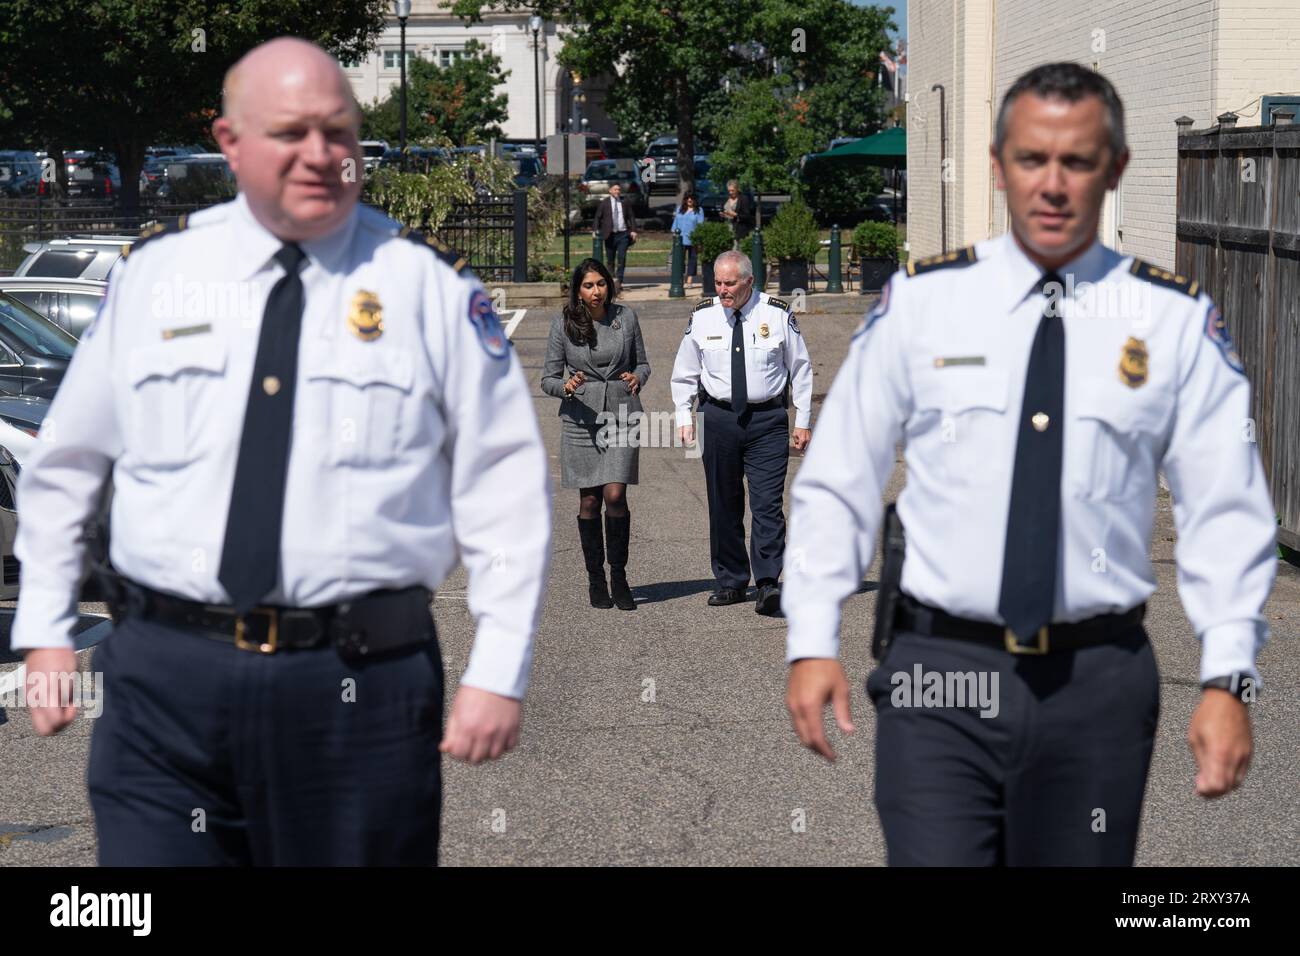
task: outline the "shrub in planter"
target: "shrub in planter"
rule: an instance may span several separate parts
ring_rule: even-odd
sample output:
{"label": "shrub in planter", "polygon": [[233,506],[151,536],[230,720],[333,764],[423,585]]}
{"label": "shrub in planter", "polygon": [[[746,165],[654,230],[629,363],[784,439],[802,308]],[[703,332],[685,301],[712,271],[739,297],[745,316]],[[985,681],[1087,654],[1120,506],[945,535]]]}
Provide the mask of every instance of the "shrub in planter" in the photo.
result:
{"label": "shrub in planter", "polygon": [[852,236],[853,255],[860,261],[863,293],[880,291],[897,267],[898,232],[892,224],[867,221],[856,227]]}
{"label": "shrub in planter", "polygon": [[819,232],[812,211],[799,199],[784,204],[763,233],[765,255],[778,260],[780,265],[780,291],[785,295],[799,288],[806,289],[808,284],[808,264],[813,261],[820,247]]}
{"label": "shrub in planter", "polygon": [[696,226],[692,234],[692,243],[697,251],[697,256],[701,264],[703,273],[703,294],[708,297],[716,294],[713,276],[713,265],[718,256],[732,248],[733,238],[730,228],[722,222],[705,221]]}

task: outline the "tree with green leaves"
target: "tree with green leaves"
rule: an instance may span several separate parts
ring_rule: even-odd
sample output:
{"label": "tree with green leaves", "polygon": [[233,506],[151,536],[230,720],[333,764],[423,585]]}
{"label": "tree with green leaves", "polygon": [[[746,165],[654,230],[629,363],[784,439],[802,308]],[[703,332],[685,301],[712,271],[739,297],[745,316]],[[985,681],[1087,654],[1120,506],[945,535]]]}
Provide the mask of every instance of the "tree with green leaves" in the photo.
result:
{"label": "tree with green leaves", "polygon": [[373,45],[392,6],[385,0],[99,0],[93,3],[72,3],[67,0],[6,0],[4,17],[0,19],[0,110],[9,115],[0,124],[0,142],[46,149],[55,161],[56,174],[63,177],[62,151],[67,148],[100,148],[114,152],[121,172],[123,206],[132,210],[138,203],[138,182],[146,147],[158,142],[188,142],[204,138],[220,107],[224,72],[252,47],[280,35],[296,35],[317,43],[340,59],[362,59]]}
{"label": "tree with green leaves", "polygon": [[[814,140],[839,134],[856,135],[879,127],[879,92],[873,92],[879,52],[888,47],[891,8],[858,7],[843,0],[541,0],[453,0],[452,11],[473,22],[487,9],[529,11],[568,27],[559,63],[582,76],[613,74],[607,109],[625,136],[637,142],[676,130],[681,193],[693,188],[693,159],[700,135],[710,147],[724,145],[723,128],[753,131],[754,96],[741,93],[750,82],[804,84],[806,92],[825,88],[825,96],[805,96],[807,112],[798,122],[812,132]],[[798,152],[776,165],[797,167]],[[807,137],[795,132],[790,138],[801,143]]]}
{"label": "tree with green leaves", "polygon": [[[477,41],[468,41],[464,56],[444,68],[430,60],[419,58],[410,61],[407,73],[408,141],[419,142],[444,138],[457,145],[482,142],[503,136],[499,124],[507,119],[507,95],[496,91],[511,71],[502,71],[502,60]],[[394,89],[387,98],[363,109],[362,137],[396,143],[400,136],[400,92]]]}
{"label": "tree with green leaves", "polygon": [[736,92],[718,132],[718,147],[711,153],[712,177],[719,182],[734,179],[763,193],[785,193],[794,191],[799,157],[814,149],[813,133],[801,119],[806,103],[790,85],[779,78],[748,81]]}

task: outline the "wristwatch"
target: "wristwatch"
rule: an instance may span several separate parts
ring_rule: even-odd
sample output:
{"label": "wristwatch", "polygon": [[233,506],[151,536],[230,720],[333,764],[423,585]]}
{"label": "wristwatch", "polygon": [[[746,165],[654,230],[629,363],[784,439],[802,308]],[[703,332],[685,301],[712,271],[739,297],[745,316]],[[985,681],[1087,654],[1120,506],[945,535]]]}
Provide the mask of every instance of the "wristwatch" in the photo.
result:
{"label": "wristwatch", "polygon": [[1202,682],[1201,688],[1226,690],[1244,703],[1249,704],[1255,702],[1258,696],[1258,683],[1254,677],[1247,673],[1238,671],[1229,675],[1213,678]]}

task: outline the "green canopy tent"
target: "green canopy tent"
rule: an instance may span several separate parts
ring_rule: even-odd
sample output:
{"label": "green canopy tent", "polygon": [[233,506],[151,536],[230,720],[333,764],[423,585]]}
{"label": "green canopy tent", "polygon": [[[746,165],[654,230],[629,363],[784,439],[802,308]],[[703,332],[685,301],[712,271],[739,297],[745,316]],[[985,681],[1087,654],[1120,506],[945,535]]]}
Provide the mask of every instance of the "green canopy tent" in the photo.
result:
{"label": "green canopy tent", "polygon": [[[808,157],[806,163],[825,162],[853,163],[863,165],[872,165],[896,169],[906,169],[906,130],[900,127],[894,127],[840,146],[826,152],[814,154]],[[894,189],[894,221],[898,222],[898,188]]]}

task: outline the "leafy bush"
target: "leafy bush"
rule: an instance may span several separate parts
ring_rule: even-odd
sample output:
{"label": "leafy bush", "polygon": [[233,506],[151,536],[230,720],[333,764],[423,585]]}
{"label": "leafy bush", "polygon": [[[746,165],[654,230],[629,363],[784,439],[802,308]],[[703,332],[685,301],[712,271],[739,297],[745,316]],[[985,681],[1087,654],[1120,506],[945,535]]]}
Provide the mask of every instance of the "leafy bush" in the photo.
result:
{"label": "leafy bush", "polygon": [[857,259],[864,258],[882,258],[897,260],[898,234],[896,229],[892,224],[868,221],[858,225],[853,232],[852,237],[853,258]]}
{"label": "leafy bush", "polygon": [[740,241],[739,246],[739,250],[743,253],[745,257],[753,260],[754,233],[751,233]]}
{"label": "leafy bush", "polygon": [[779,260],[803,261],[808,262],[813,261],[820,247],[819,232],[811,210],[800,200],[796,199],[784,204],[763,232],[765,256]]}
{"label": "leafy bush", "polygon": [[729,225],[719,222],[706,221],[696,226],[692,234],[692,243],[696,249],[699,260],[703,263],[713,262],[718,256],[732,248],[733,238]]}
{"label": "leafy bush", "polygon": [[836,224],[847,225],[860,220],[874,198],[883,190],[883,177],[879,169],[872,167],[851,166],[844,162],[816,161],[808,164],[803,171],[799,194],[814,211],[819,222],[826,225]]}

